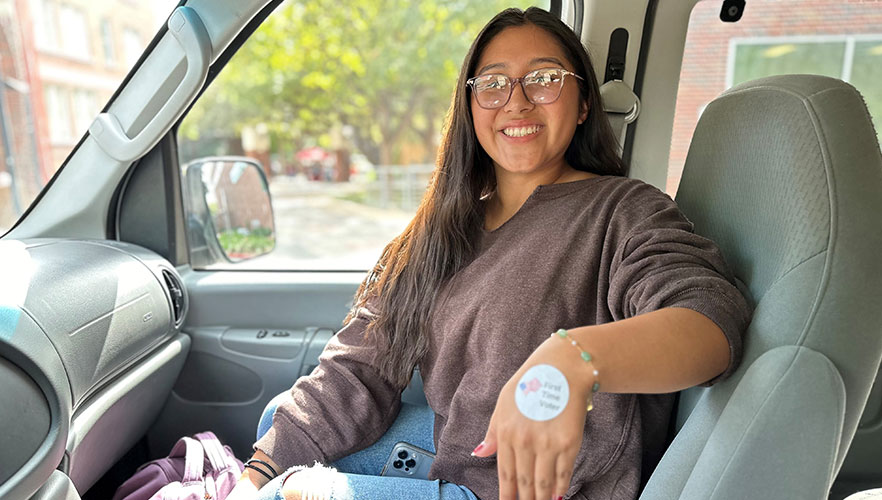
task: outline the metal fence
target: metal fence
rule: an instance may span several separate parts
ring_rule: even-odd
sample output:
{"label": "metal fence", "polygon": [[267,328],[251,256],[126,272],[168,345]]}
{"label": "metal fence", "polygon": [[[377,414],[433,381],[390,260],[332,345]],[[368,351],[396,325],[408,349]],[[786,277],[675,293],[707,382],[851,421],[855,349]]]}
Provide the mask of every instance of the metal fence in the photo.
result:
{"label": "metal fence", "polygon": [[410,212],[415,211],[424,195],[435,166],[431,164],[413,164],[411,165],[388,165],[375,167],[377,176],[376,180],[366,184],[365,197],[365,203],[383,208],[395,208]]}

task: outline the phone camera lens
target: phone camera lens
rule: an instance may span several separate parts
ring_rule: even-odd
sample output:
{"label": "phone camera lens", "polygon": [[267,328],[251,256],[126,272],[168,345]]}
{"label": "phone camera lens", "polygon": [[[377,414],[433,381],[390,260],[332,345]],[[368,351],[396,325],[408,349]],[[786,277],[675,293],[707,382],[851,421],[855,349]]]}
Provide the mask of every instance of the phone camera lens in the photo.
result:
{"label": "phone camera lens", "polygon": [[403,463],[401,460],[397,460],[393,462],[393,467],[397,469],[401,469],[402,468],[404,464]]}
{"label": "phone camera lens", "polygon": [[398,457],[403,460],[407,458],[408,456],[408,455],[407,451],[402,450],[398,452]]}
{"label": "phone camera lens", "polygon": [[409,468],[413,468],[416,464],[415,460],[411,459],[408,459],[405,463],[405,465]]}

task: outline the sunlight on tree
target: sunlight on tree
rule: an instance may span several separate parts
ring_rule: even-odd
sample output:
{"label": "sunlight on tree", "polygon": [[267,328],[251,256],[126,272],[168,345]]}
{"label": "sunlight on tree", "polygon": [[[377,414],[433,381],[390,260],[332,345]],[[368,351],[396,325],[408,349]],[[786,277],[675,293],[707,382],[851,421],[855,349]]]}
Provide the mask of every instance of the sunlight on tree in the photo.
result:
{"label": "sunlight on tree", "polygon": [[373,163],[388,164],[397,162],[404,144],[418,144],[425,153],[423,160],[431,163],[462,60],[478,30],[496,13],[509,6],[528,7],[532,2],[490,1],[475,2],[435,0],[426,2],[359,0],[348,1],[345,10],[333,0],[323,0],[306,3],[286,3],[279,7],[238,51],[181,125],[181,137],[191,141],[237,137],[244,127],[264,122],[272,134],[273,152],[285,155],[312,145],[327,146],[337,137],[344,136],[354,150],[364,153]]}

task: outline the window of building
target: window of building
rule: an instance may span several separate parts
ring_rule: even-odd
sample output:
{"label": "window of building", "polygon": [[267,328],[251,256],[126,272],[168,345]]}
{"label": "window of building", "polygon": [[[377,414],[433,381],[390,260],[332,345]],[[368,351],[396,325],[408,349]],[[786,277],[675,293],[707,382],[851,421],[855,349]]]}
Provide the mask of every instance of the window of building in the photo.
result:
{"label": "window of building", "polygon": [[112,26],[109,19],[102,19],[100,27],[101,33],[102,49],[104,57],[104,62],[107,67],[113,67],[116,63],[116,56],[115,49]]}
{"label": "window of building", "polygon": [[61,145],[70,144],[74,140],[70,102],[70,95],[67,89],[56,85],[44,85],[44,91],[45,103],[47,110],[49,125],[50,142],[54,145]]}
{"label": "window of building", "polygon": [[30,10],[33,21],[35,44],[39,50],[73,59],[84,61],[90,60],[92,52],[91,48],[87,18],[84,12],[80,9],[71,5],[61,4],[53,0],[30,0]]}
{"label": "window of building", "polygon": [[142,38],[139,32],[131,28],[124,28],[122,39],[124,63],[126,67],[132,67],[140,57],[146,45],[142,42]]}
{"label": "window of building", "polygon": [[80,137],[85,134],[95,117],[99,113],[100,109],[97,96],[94,91],[83,89],[75,89],[72,94],[72,102],[74,129],[73,132],[74,137]]}
{"label": "window of building", "polygon": [[57,24],[58,16],[58,11],[56,3],[51,0],[30,0],[30,10],[33,21],[35,42],[38,49],[46,51],[57,51],[60,46],[59,32]]}
{"label": "window of building", "polygon": [[89,31],[86,17],[83,11],[70,5],[62,5],[58,10],[60,31],[61,51],[69,57],[82,60],[87,61],[91,58],[91,51]]}

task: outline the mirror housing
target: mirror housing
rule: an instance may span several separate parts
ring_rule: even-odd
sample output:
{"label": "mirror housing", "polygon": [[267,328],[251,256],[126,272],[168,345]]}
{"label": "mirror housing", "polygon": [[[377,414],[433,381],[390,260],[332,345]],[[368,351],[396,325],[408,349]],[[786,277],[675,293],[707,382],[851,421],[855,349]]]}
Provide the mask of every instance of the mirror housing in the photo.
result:
{"label": "mirror housing", "polygon": [[187,232],[190,249],[191,263],[194,268],[205,267],[219,263],[235,263],[270,253],[275,248],[275,226],[268,184],[262,165],[253,158],[233,156],[199,158],[183,166],[184,197],[187,208]]}

